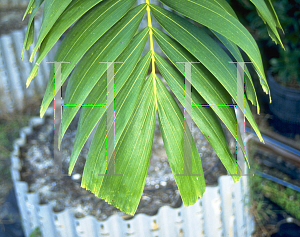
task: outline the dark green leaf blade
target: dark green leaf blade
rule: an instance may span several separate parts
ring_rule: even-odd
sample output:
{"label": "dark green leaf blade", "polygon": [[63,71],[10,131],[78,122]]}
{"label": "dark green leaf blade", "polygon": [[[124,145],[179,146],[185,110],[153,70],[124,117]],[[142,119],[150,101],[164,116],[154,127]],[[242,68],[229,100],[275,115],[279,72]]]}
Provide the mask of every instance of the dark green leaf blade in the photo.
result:
{"label": "dark green leaf blade", "polygon": [[[240,134],[237,130],[237,122],[233,107],[225,106],[226,105],[232,104],[232,100],[229,94],[216,78],[201,64],[197,63],[192,65],[192,84],[196,90],[200,93],[207,102],[207,104],[213,105],[212,108],[224,123],[234,137],[236,137],[238,142],[242,149],[246,162],[247,158],[243,142]],[[182,62],[195,62],[198,60],[194,57],[178,43],[162,32],[155,28],[154,29],[154,35],[156,40],[163,51],[169,59],[182,74],[185,75],[185,68],[184,64],[180,63],[176,63],[177,61]],[[158,63],[162,63],[159,57],[158,59]],[[163,66],[167,68],[167,65]]]}
{"label": "dark green leaf blade", "polygon": [[274,8],[272,3],[271,0],[266,0],[266,5],[268,6],[269,10],[271,13],[273,18],[276,23],[276,27],[280,28],[283,32],[283,29],[280,23],[277,15]]}
{"label": "dark green leaf blade", "polygon": [[[40,64],[44,58],[49,52],[52,48],[55,45],[62,35],[69,27],[86,13],[88,18],[92,14],[88,11],[96,5],[101,5],[96,7],[102,9],[102,11],[106,10],[108,4],[101,4],[97,4],[103,0],[83,0],[79,1],[75,1],[70,4],[63,13],[58,19],[43,40],[41,44],[35,64],[27,80],[28,85],[37,73]],[[76,49],[81,48],[76,40],[79,40],[77,35],[73,37],[73,42],[68,42],[68,48],[75,47]],[[81,28],[81,33],[86,33],[88,28],[87,26]],[[94,35],[88,35],[87,38],[90,39],[91,37],[94,38]],[[67,49],[60,47],[60,49],[64,49],[63,51],[64,53]],[[74,45],[74,40],[78,44]],[[83,32],[82,29],[86,29]],[[115,15],[118,17],[118,14]],[[122,16],[127,12],[125,12]]]}
{"label": "dark green leaf blade", "polygon": [[[41,43],[52,27],[63,12],[72,1],[73,0],[47,0],[49,1],[45,1],[45,3],[43,11],[43,18],[41,27],[37,41],[37,42],[33,50],[32,54],[30,58],[30,62],[32,62],[35,54],[37,51]],[[74,0],[77,1],[81,1],[79,0]]]}
{"label": "dark green leaf blade", "polygon": [[[134,78],[139,78],[142,74],[144,78],[148,70],[150,61],[150,53],[146,54],[138,63],[138,61],[146,43],[149,32],[149,28],[146,28],[138,34],[124,51],[117,59],[118,62],[123,62],[118,68],[115,64],[116,71],[115,76],[115,96],[117,96],[130,76]],[[79,154],[87,139],[101,117],[106,110],[106,107],[83,107],[80,115],[79,124],[75,139],[74,146],[70,160],[69,170],[69,174],[71,174]],[[107,85],[106,72],[95,86],[86,99],[85,104],[92,105],[97,105],[106,104]],[[124,119],[122,124],[125,124],[126,118],[130,113],[131,110],[128,107],[125,115],[122,116]],[[126,102],[126,98],[118,97],[118,101]],[[129,92],[130,91],[125,91],[127,97]],[[137,87],[132,90],[138,89]]]}
{"label": "dark green leaf blade", "polygon": [[[244,110],[244,105],[237,101],[237,67],[232,63],[228,63],[232,60],[217,43],[202,30],[194,25],[190,22],[175,14],[158,7],[151,5],[153,15],[172,37],[177,41],[201,62],[218,80],[238,105],[243,112]],[[245,115],[261,141],[262,139],[261,134],[250,110],[248,110],[246,106]],[[244,88],[240,86],[238,89],[239,91],[244,90]],[[245,101],[245,105],[249,102]],[[241,147],[243,146],[240,142]]]}
{"label": "dark green leaf blade", "polygon": [[265,23],[267,26],[267,28],[269,35],[276,44],[279,44],[284,48],[277,30],[276,27],[278,27],[282,29],[275,11],[272,5],[269,1],[270,0],[264,1],[266,0],[250,0],[255,6],[259,15]]}
{"label": "dark green leaf blade", "polygon": [[[249,65],[246,62],[245,64],[245,78],[246,76],[245,83],[245,88],[247,96],[247,98],[251,101],[253,105],[257,106],[257,112],[259,115],[260,111],[260,107],[259,106],[257,97],[253,82],[249,71],[247,66]],[[238,62],[244,62],[243,58],[237,46],[232,42],[225,37],[221,35],[214,31],[212,31],[216,36],[224,45],[229,51],[232,55],[237,61]]]}
{"label": "dark green leaf blade", "polygon": [[[205,0],[191,0],[187,1],[173,0],[160,0],[162,3],[195,21],[219,33],[235,43],[237,45],[245,52],[253,63],[254,66],[261,77],[260,82],[263,89],[265,93],[269,94],[269,89],[263,67],[261,56],[257,45],[254,39],[243,25],[234,17],[222,8],[217,6],[209,1]],[[154,17],[164,18],[162,19],[170,18],[176,22],[180,21],[178,17],[173,18],[173,14],[167,13],[169,12],[156,6],[152,6]],[[182,26],[186,27],[186,23]],[[208,48],[211,50],[213,48]]]}
{"label": "dark green leaf blade", "polygon": [[130,11],[109,31],[95,43],[85,55],[75,69],[70,78],[67,87],[65,97],[65,106],[62,117],[62,132],[59,140],[59,144],[61,143],[61,139],[66,131],[69,125],[75,116],[79,109],[97,82],[106,71],[107,69],[107,64],[98,62],[115,62],[116,58],[120,55],[130,42],[135,34],[145,12],[145,5],[139,5]]}
{"label": "dark green leaf blade", "polygon": [[[196,107],[192,107],[192,116],[193,120],[211,145],[214,150],[220,159],[227,170],[231,174],[240,174],[241,172],[240,168],[237,169],[236,162],[230,150],[228,145],[223,131],[219,121],[213,109],[211,109],[215,107],[202,107],[198,106]],[[185,105],[184,96],[184,78],[183,74],[176,70],[159,55],[155,54],[156,63],[161,73],[166,81],[168,85],[179,101],[183,106]],[[207,104],[207,103],[196,90],[193,90],[192,97],[193,105]],[[231,176],[236,183],[239,180],[239,176]],[[197,77],[196,76],[196,70],[193,66],[192,73],[193,71],[193,78]]]}
{"label": "dark green leaf blade", "polygon": [[192,174],[197,174],[197,176],[178,176],[177,174],[184,174],[184,133],[190,133],[190,129],[184,129],[184,120],[182,112],[173,98],[165,86],[160,79],[156,77],[157,98],[159,123],[162,136],[169,163],[171,168],[185,206],[193,205],[198,199],[198,197],[202,197],[205,190],[205,181],[200,156],[195,145],[194,139],[192,138],[192,169]]}
{"label": "dark green leaf blade", "polygon": [[[154,92],[154,80],[153,73],[147,81],[143,80],[144,85],[134,112],[130,120],[120,138],[115,150],[115,174],[124,174],[124,176],[98,176],[99,172],[105,171],[105,155],[103,145],[101,152],[102,156],[100,160],[95,157],[89,166],[85,166],[82,183],[82,187],[90,190],[98,196],[119,209],[124,212],[133,215],[137,209],[143,190],[149,165],[154,133],[156,114],[156,110]],[[102,131],[102,141],[105,140],[103,130],[98,127],[95,136],[97,135],[98,131]],[[97,144],[97,136],[91,144]],[[92,166],[97,166],[93,172]],[[101,165],[101,170],[97,167]],[[102,126],[105,124],[103,121]],[[106,120],[105,116],[103,119]]]}
{"label": "dark green leaf blade", "polygon": [[[93,8],[74,25],[62,42],[55,57],[55,61],[64,62],[69,61],[70,63],[66,64],[62,64],[62,84],[63,84],[76,65],[87,51],[94,45],[97,40],[101,37],[120,19],[127,13],[132,4],[132,0],[128,1],[112,0],[114,1],[108,1],[102,2]],[[40,116],[42,117],[54,97],[53,93],[54,87],[54,65],[51,69],[48,83],[41,107]],[[82,29],[86,29],[83,32]]]}
{"label": "dark green leaf blade", "polygon": [[23,56],[26,49],[27,51],[32,43],[33,43],[34,39],[34,18],[37,12],[41,5],[44,1],[45,0],[36,0],[35,6],[30,16],[28,23],[27,30],[26,32],[23,46],[22,51],[21,57],[23,61]]}

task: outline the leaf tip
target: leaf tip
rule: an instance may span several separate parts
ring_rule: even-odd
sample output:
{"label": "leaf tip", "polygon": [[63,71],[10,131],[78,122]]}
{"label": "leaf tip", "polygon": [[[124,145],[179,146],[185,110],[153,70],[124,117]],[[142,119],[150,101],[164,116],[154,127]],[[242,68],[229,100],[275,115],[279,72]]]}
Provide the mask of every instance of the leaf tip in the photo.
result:
{"label": "leaf tip", "polygon": [[44,115],[46,110],[45,109],[42,105],[41,107],[40,112],[40,118],[43,118]]}
{"label": "leaf tip", "polygon": [[257,104],[257,113],[259,116],[260,112],[260,107],[258,103]]}
{"label": "leaf tip", "polygon": [[82,181],[81,183],[81,187],[85,189],[86,189],[86,187],[84,183]]}
{"label": "leaf tip", "polygon": [[75,166],[70,163],[68,171],[68,175],[71,176],[71,175],[74,167]]}
{"label": "leaf tip", "polygon": [[38,49],[34,48],[29,60],[31,61],[29,62],[32,62],[37,51],[37,50]]}
{"label": "leaf tip", "polygon": [[60,133],[58,141],[58,148],[60,151],[61,145],[62,137]]}

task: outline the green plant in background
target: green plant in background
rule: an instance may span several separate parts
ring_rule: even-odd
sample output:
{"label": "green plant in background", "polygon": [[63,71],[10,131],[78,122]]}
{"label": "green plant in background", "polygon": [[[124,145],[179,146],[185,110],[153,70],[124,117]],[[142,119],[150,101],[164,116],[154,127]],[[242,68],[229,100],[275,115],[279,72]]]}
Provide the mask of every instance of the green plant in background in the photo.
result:
{"label": "green plant in background", "polygon": [[263,180],[261,190],[264,195],[283,209],[297,219],[300,220],[300,193],[292,189],[268,180]]}
{"label": "green plant in background", "polygon": [[287,86],[292,86],[298,83],[300,86],[300,69],[299,71],[300,65],[300,44],[298,44],[297,48],[292,49],[291,47],[287,46],[285,51],[281,49],[279,50],[280,56],[280,58],[272,58],[270,61],[271,66],[270,68],[271,72],[278,76],[276,78],[282,85]]}
{"label": "green plant in background", "polygon": [[[241,8],[242,5],[246,14],[240,16],[249,27],[254,34],[257,40],[265,42],[264,52],[267,56],[272,55],[270,61],[266,62],[271,72],[275,75],[275,79],[283,85],[286,86],[293,86],[300,83],[300,43],[299,39],[300,25],[300,0],[273,0],[273,5],[277,12],[279,20],[284,31],[284,36],[282,40],[285,50],[278,45],[274,47],[274,43],[267,33],[265,24],[257,15],[254,7],[249,4],[243,4],[247,1],[239,0]],[[278,43],[276,39],[275,37],[275,43]]]}
{"label": "green plant in background", "polygon": [[[261,184],[263,180],[260,176],[256,175],[255,176],[249,179],[250,185],[251,208],[251,212],[253,215],[255,219],[256,225],[258,227],[257,230],[259,229],[263,232],[265,236],[269,236],[268,231],[265,226],[268,222],[270,218],[272,218],[276,217],[276,213],[272,210],[272,205],[268,204],[265,200],[265,198],[262,192]],[[254,169],[258,169],[258,164],[254,164]]]}
{"label": "green plant in background", "polygon": [[41,231],[39,227],[36,227],[32,232],[29,237],[42,237],[42,235]]}
{"label": "green plant in background", "polygon": [[11,178],[10,169],[10,154],[13,150],[13,141],[18,138],[20,129],[28,124],[29,118],[31,118],[27,115],[18,116],[20,115],[11,115],[5,118],[4,117],[0,118],[0,174],[0,178],[3,182],[0,183],[0,203],[4,202],[5,199],[8,192],[13,186]]}
{"label": "green plant in background", "polygon": [[300,44],[299,40],[300,24],[300,0],[296,0],[290,1],[284,0],[286,1],[279,1],[273,2],[279,10],[279,18],[285,31],[285,36],[282,40],[286,50],[279,48],[279,58],[274,58],[270,60],[271,66],[270,70],[274,73],[278,75],[278,80],[284,85],[296,83],[300,83]]}
{"label": "green plant in background", "polygon": [[[276,216],[276,214],[272,209],[272,205],[268,204],[264,199],[265,199],[261,189],[261,184],[263,180],[262,177],[261,177],[257,175],[252,176],[254,177],[249,178],[250,192],[250,198],[248,199],[248,203],[245,204],[250,207],[250,211],[253,215],[255,219],[256,225],[258,228],[255,230],[261,229],[261,231],[266,235],[264,236],[268,236],[268,231],[265,227],[266,224],[269,220],[271,216],[271,218]],[[252,148],[248,150],[248,154],[251,166],[251,175],[254,170],[259,170],[259,166],[257,162],[255,161],[254,157],[257,151],[257,146],[255,146],[254,140],[250,140],[248,144],[248,146]]]}
{"label": "green plant in background", "polygon": [[[158,117],[165,148],[173,174],[182,174],[184,165],[184,133],[191,133],[184,130],[183,114],[172,96],[157,75],[156,66],[181,104],[184,105],[184,82],[185,68],[183,62],[201,62],[192,65],[193,78],[192,83],[193,105],[205,104],[226,105],[232,104],[232,98],[237,103],[237,68],[226,53],[204,30],[182,17],[156,5],[150,4],[148,0],[137,6],[135,0],[47,0],[44,5],[42,26],[30,60],[31,62],[38,51],[36,62],[27,80],[27,87],[37,73],[40,63],[65,31],[74,24],[63,40],[53,61],[70,63],[62,65],[62,84],[70,76],[64,100],[65,104],[79,105],[86,104],[106,104],[107,79],[106,64],[98,62],[124,62],[115,65],[115,173],[125,176],[98,176],[106,173],[106,107],[82,107],[73,150],[70,161],[69,174],[71,174],[79,154],[87,139],[99,121],[99,123],[90,148],[83,173],[82,186],[128,214],[134,214],[136,210],[144,188],[152,146],[156,116]],[[269,89],[263,67],[260,52],[254,39],[238,19],[235,13],[226,0],[196,0],[192,1],[162,0],[160,2],[211,31],[227,48],[237,61],[244,61],[238,47],[246,53],[260,77],[260,82],[264,91],[269,95]],[[243,143],[236,125],[236,117],[233,107],[208,107],[194,106],[192,110],[192,118],[211,145],[230,174],[241,174],[239,169],[226,141],[219,119],[224,123],[244,150]],[[192,171],[200,176],[174,176],[185,205],[193,205],[205,190],[205,182],[199,154],[192,138]],[[269,0],[252,0],[274,37],[281,43],[276,27],[280,27],[276,14]],[[25,14],[31,13],[23,49],[27,50],[33,41],[34,17],[43,0],[31,0]],[[52,65],[49,81],[40,110],[41,118],[54,98],[54,65]],[[64,107],[62,121],[62,137],[81,106]],[[250,74],[246,69],[245,86],[247,97],[259,110],[256,94]],[[245,115],[262,142],[263,140],[246,101],[245,106]],[[153,44],[154,38],[171,63],[155,53]],[[145,13],[148,17],[148,26],[139,32],[139,25]],[[170,36],[152,26],[153,16]],[[148,37],[150,38],[150,51],[141,57]],[[147,76],[150,64],[152,69],[151,75]],[[239,181],[239,176],[232,176],[235,182]],[[238,104],[243,111],[243,106]]]}
{"label": "green plant in background", "polygon": [[[252,190],[252,197],[255,203],[259,203],[260,206],[264,206],[263,197],[264,196],[271,200],[279,206],[284,210],[297,219],[300,220],[300,193],[292,189],[279,184],[261,177],[257,175],[250,179]],[[260,219],[258,219],[264,223],[269,217],[265,214],[273,215],[273,212],[265,206],[264,209],[257,208],[258,215]],[[255,170],[260,170],[261,168],[256,164]]]}

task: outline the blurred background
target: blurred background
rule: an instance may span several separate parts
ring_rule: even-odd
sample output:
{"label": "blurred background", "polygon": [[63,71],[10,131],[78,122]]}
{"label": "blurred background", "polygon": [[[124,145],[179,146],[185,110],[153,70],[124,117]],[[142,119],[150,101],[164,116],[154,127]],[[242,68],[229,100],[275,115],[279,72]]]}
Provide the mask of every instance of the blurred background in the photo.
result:
{"label": "blurred background", "polygon": [[[261,236],[271,234],[271,236],[297,236],[300,232],[288,227],[288,224],[279,224],[285,222],[288,214],[299,221],[300,205],[300,174],[299,170],[300,166],[300,145],[299,141],[300,127],[300,28],[300,0],[273,0],[272,2],[283,29],[284,33],[279,29],[279,31],[285,50],[271,39],[266,26],[251,3],[245,0],[229,0],[240,20],[253,36],[257,42],[262,55],[265,71],[267,75],[273,103],[269,104],[269,98],[262,90],[255,72],[251,71],[261,109],[260,115],[256,115],[256,111],[254,107],[252,111],[255,116],[261,132],[265,135],[265,144],[254,142],[249,145],[249,150],[253,164],[253,169],[262,172],[261,176],[257,175],[249,179],[252,183],[253,201],[253,206],[255,210],[256,227],[259,234],[256,236]],[[290,188],[289,184],[294,184],[296,187]],[[279,227],[280,231],[276,234]],[[292,223],[290,226],[296,226]]]}

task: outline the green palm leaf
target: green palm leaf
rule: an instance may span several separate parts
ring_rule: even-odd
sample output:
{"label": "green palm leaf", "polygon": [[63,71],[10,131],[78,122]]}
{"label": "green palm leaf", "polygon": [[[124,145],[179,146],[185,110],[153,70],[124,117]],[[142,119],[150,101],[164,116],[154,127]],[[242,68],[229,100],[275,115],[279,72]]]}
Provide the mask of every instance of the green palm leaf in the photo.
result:
{"label": "green palm leaf", "polygon": [[251,0],[251,1],[256,7],[259,15],[263,20],[267,26],[267,28],[269,35],[276,44],[280,44],[284,49],[284,47],[281,41],[280,37],[276,28],[277,27],[283,30],[281,26],[277,16],[273,7],[270,0],[262,0],[264,1],[258,0]]}
{"label": "green palm leaf", "polygon": [[[104,174],[106,170],[106,125],[106,116],[104,116],[106,108],[102,111],[97,112],[96,110],[92,110],[92,108],[84,107],[81,116],[80,115],[79,128],[84,122],[84,115],[89,114],[87,115],[92,117],[97,115],[97,119],[102,118],[99,124],[96,132],[95,137],[90,148],[83,175],[82,186],[95,193],[99,189],[99,185],[101,185],[103,177],[99,177],[98,174]],[[147,71],[150,63],[150,54],[146,54],[139,62],[134,73],[130,77],[127,81],[128,83],[124,86],[130,88],[130,93],[127,93],[127,90],[120,91],[116,97],[119,100],[116,100],[116,124],[122,128],[120,129],[116,129],[116,144],[118,144],[120,137],[124,130],[124,129],[133,113],[136,106],[137,100],[141,92],[141,90],[144,85],[145,79],[147,75]],[[93,143],[104,144],[104,147],[99,147],[99,145],[93,145]],[[104,101],[101,98],[97,101],[102,102]],[[104,162],[97,162],[100,158]],[[103,135],[96,135],[98,133]],[[98,173],[94,173],[96,170]]]}
{"label": "green palm leaf", "polygon": [[[37,12],[44,0],[36,0],[38,1],[33,0],[31,0],[25,13],[23,19],[23,21],[25,17],[29,12],[31,13],[29,18],[28,25],[24,41],[21,57],[23,61],[23,56],[26,49],[27,51],[32,43],[33,43],[34,39],[34,18]],[[36,2],[33,5],[33,1],[34,1]]]}
{"label": "green palm leaf", "polygon": [[[122,65],[116,65],[115,76],[115,96],[118,96],[119,93],[124,86],[126,81],[130,77],[134,77],[142,75],[148,71],[149,66],[151,57],[150,53],[146,54],[142,60],[140,61],[138,66],[136,66],[142,52],[146,43],[148,34],[149,32],[149,28],[146,28],[138,34],[135,37],[123,53],[119,57],[116,62],[123,62]],[[106,111],[106,107],[83,107],[80,116],[78,131],[75,138],[74,147],[70,160],[69,174],[71,174],[77,158],[80,152],[88,137],[105,111]],[[106,72],[98,82],[86,99],[85,104],[93,105],[94,104],[106,104],[106,97],[107,87]],[[130,111],[127,107],[127,114]],[[124,98],[120,101],[125,101],[125,96]],[[121,125],[117,123],[117,128]],[[134,73],[131,72],[135,69]]]}
{"label": "green palm leaf", "polygon": [[[127,13],[134,3],[136,1],[129,1],[116,0],[112,1],[105,1],[100,3],[93,8],[77,22],[72,28],[70,32],[62,42],[58,50],[58,54],[55,55],[55,61],[63,62],[67,61],[71,62],[68,64],[63,64],[61,69],[65,72],[62,76],[62,84],[63,84],[75,66],[92,45],[101,37],[119,20]],[[53,98],[52,92],[54,89],[54,66],[51,66],[50,77],[41,108],[41,115],[43,115]]]}
{"label": "green palm leaf", "polygon": [[[257,106],[257,112],[259,115],[260,108],[258,102],[256,93],[252,79],[248,69],[247,64],[245,64],[245,70],[246,76],[245,85],[245,89],[247,94],[247,98],[251,101],[253,105]],[[238,62],[242,62],[243,60],[242,56],[238,48],[233,42],[229,40],[225,37],[221,35],[214,31],[212,31],[216,36],[223,44],[229,51],[232,55]]]}
{"label": "green palm leaf", "polygon": [[24,20],[27,14],[31,14],[34,8],[35,8],[36,0],[30,0],[28,4],[27,8],[25,12],[22,20]]}
{"label": "green palm leaf", "polygon": [[[236,18],[231,15],[223,8],[219,7],[213,2],[205,0],[189,0],[185,1],[175,0],[159,0],[163,3],[167,5],[171,8],[209,28],[219,33],[227,38],[233,42],[241,48],[249,57],[262,79],[261,82],[262,87],[267,94],[269,94],[269,90],[267,82],[263,68],[262,62],[257,44],[248,31],[242,25]],[[164,11],[156,6],[153,6],[154,11],[158,17],[163,17]]]}
{"label": "green palm leaf", "polygon": [[[214,104],[221,105],[232,104],[231,98],[227,91],[224,88],[208,70],[201,64],[192,64],[192,73],[193,77],[192,84],[196,90],[200,93],[207,102],[203,103],[196,104],[194,105],[205,104]],[[155,38],[162,49],[172,63],[178,68],[180,72],[184,75],[184,65],[176,63],[176,60],[182,62],[193,62],[198,61],[179,44],[166,35],[162,32],[155,28],[154,29],[154,34]],[[237,135],[237,140],[245,155],[245,151],[243,143],[239,133],[237,133],[237,129],[236,118],[233,107],[212,106],[212,108],[228,128],[231,133],[235,138]],[[171,69],[166,64],[162,67],[164,68],[160,67],[160,71],[164,76],[163,70],[166,68]],[[159,67],[163,62],[161,59],[156,62]],[[175,74],[173,72],[171,75]]]}
{"label": "green palm leaf", "polygon": [[199,174],[196,176],[178,176],[177,174],[184,174],[184,153],[182,148],[184,143],[184,136],[186,132],[190,133],[190,130],[184,130],[183,115],[180,109],[160,79],[156,76],[155,83],[156,87],[158,116],[160,128],[162,135],[165,148],[172,171],[175,175],[175,179],[181,194],[182,199],[185,205],[192,205],[197,201],[198,197],[202,197],[205,190],[205,181],[200,156],[197,150],[193,138],[192,141],[192,167],[189,168],[192,174]]}
{"label": "green palm leaf", "polygon": [[[227,142],[220,123],[216,115],[216,112],[220,117],[225,119],[226,115],[230,118],[233,112],[232,108],[228,107],[224,107],[219,110],[221,111],[216,110],[218,107],[213,106],[208,108],[204,107],[197,106],[192,108],[192,118],[203,134],[212,146],[216,153],[220,158],[225,167],[230,174],[240,174],[240,170],[237,170],[236,162],[232,154],[229,149]],[[168,84],[168,85],[178,99],[180,103],[184,106],[184,75],[174,68],[168,63],[159,55],[155,54],[157,65],[160,71]],[[207,100],[206,102],[197,91],[193,90],[193,94],[192,99],[194,105],[207,104]],[[208,85],[206,90],[200,90],[211,92],[212,97],[217,101],[219,99],[213,94],[213,90],[210,90],[209,85]],[[198,68],[193,67],[193,78],[198,77]],[[239,176],[232,176],[235,181],[239,181]],[[227,120],[227,123],[232,124],[234,123],[234,118],[230,121]],[[227,92],[222,91],[224,96]],[[202,81],[202,86],[206,82]],[[225,111],[225,116],[221,113]],[[214,88],[218,91],[218,87]],[[192,83],[196,85],[198,83]],[[213,109],[215,109],[215,114]],[[235,126],[233,129],[237,127]]]}
{"label": "green palm leaf", "polygon": [[[116,144],[115,157],[115,174],[124,174],[124,176],[98,176],[98,174],[104,174],[106,169],[105,160],[106,162],[105,149],[105,126],[106,118],[103,116],[103,122],[99,124],[89,152],[89,156],[84,171],[82,183],[82,187],[89,189],[99,197],[104,199],[109,203],[114,205],[121,210],[125,212],[133,215],[135,212],[142,194],[146,179],[150,158],[153,140],[156,115],[156,101],[154,96],[155,90],[154,83],[155,77],[152,73],[145,83],[145,77],[136,78],[143,87],[140,93],[135,93],[135,96],[140,94],[134,112],[127,123],[123,133],[119,135],[118,143]],[[121,114],[115,117],[123,121]],[[122,110],[126,113],[126,107]],[[97,136],[99,132],[102,136]],[[96,146],[97,143],[102,145]]]}
{"label": "green palm leaf", "polygon": [[[91,8],[102,0],[84,0],[78,1],[78,0],[72,2],[66,9],[56,22],[54,22],[52,27],[43,28],[44,24],[42,24],[38,40],[30,58],[30,61],[32,61],[38,47],[41,45],[36,63],[30,74],[26,83],[28,88],[31,81],[37,74],[39,65],[44,58],[64,32],[78,19],[86,12]],[[47,19],[43,19],[43,22],[47,22]]]}
{"label": "green palm leaf", "polygon": [[38,49],[38,48],[56,21],[63,12],[72,1],[73,0],[47,0],[49,1],[45,1],[45,3],[43,13],[43,18],[41,27],[37,41],[32,53],[30,60],[32,62],[34,56]]}
{"label": "green palm leaf", "polygon": [[[190,52],[213,74],[226,89],[236,101],[236,90],[233,89],[236,88],[236,70],[233,64],[229,65],[230,58],[218,44],[202,30],[187,20],[177,15],[157,6],[151,5],[153,14],[158,21],[166,30],[169,34],[185,48]],[[240,105],[238,106],[241,108],[244,106]],[[240,91],[243,88],[239,88]]]}
{"label": "green palm leaf", "polygon": [[[37,73],[39,65],[64,32],[71,27],[58,49],[53,61],[70,63],[62,65],[62,85],[70,75],[67,86],[62,121],[62,131],[59,142],[82,105],[92,105],[81,109],[79,122],[69,167],[69,174],[71,174],[81,151],[92,131],[96,130],[90,147],[83,174],[82,186],[128,214],[134,214],[139,203],[145,183],[153,141],[156,115],[158,118],[164,144],[170,165],[185,205],[194,204],[205,191],[205,180],[200,157],[189,129],[185,129],[184,116],[175,100],[164,84],[156,74],[156,66],[181,105],[185,104],[184,92],[185,66],[181,62],[201,62],[192,65],[192,118],[213,148],[236,183],[240,179],[241,171],[231,153],[221,126],[220,119],[236,138],[244,153],[246,162],[245,149],[236,122],[236,117],[233,107],[222,107],[216,106],[206,107],[198,106],[204,104],[227,105],[237,101],[237,88],[237,67],[221,47],[199,26],[186,19],[155,5],[150,4],[149,0],[135,7],[136,0],[50,0],[45,2],[42,25],[30,61],[38,51],[36,62],[27,80],[27,86]],[[162,3],[186,17],[208,28],[224,45],[238,62],[243,60],[239,47],[247,54],[259,76],[262,87],[267,94],[269,91],[259,51],[255,41],[246,29],[239,21],[235,13],[226,0],[161,0]],[[115,174],[124,174],[124,176],[108,176],[108,167],[106,153],[107,130],[112,128],[106,128],[107,114],[107,65],[99,62],[123,62],[114,65],[115,79],[115,135],[114,150]],[[251,0],[267,25],[271,37],[281,43],[276,27],[281,27],[270,0],[261,1]],[[44,0],[30,0],[24,16],[30,14],[22,55],[33,42],[34,17]],[[42,117],[54,97],[55,68],[52,64],[48,83],[40,111]],[[246,93],[248,99],[259,109],[256,93],[251,75],[246,67],[245,73]],[[195,176],[176,176],[186,170],[184,143],[191,147],[192,161],[187,167]],[[245,107],[245,116],[262,142],[260,133],[246,100]],[[149,26],[138,32],[138,28],[146,11]],[[154,52],[154,38],[169,61]],[[158,29],[152,26],[152,15],[167,32],[169,36]],[[148,37],[150,38],[150,50],[142,56]],[[152,69],[151,75],[147,76],[150,65]],[[238,102],[238,106],[244,111],[243,105]]]}
{"label": "green palm leaf", "polygon": [[[88,95],[102,75],[103,75],[107,68],[106,64],[99,64],[99,62],[115,61],[116,59],[128,45],[131,39],[135,34],[141,21],[146,9],[145,5],[140,5],[133,9],[106,34],[95,43],[85,55],[76,67],[69,80],[66,91],[65,100],[65,104],[70,105],[78,105],[83,104]],[[62,132],[61,136],[63,136],[80,107],[75,107],[66,107],[65,109],[66,113],[63,113],[62,122]]]}
{"label": "green palm leaf", "polygon": [[236,14],[232,8],[231,7],[229,3],[225,0],[212,0],[211,2],[217,6],[220,7],[226,11],[231,15],[237,19],[238,19],[237,15]]}

